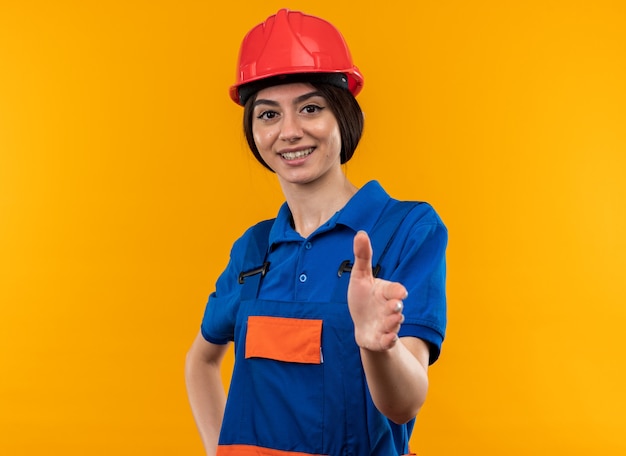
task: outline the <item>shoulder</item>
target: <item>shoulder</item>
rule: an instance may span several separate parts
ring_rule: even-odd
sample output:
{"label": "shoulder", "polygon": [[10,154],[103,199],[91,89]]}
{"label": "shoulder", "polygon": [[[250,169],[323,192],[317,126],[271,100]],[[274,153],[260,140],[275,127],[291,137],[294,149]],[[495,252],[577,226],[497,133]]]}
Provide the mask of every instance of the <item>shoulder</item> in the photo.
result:
{"label": "shoulder", "polygon": [[268,245],[270,232],[276,219],[268,219],[257,223],[245,230],[245,231],[234,243],[231,252],[231,260],[239,260],[238,263],[243,263],[244,259],[249,255],[251,249],[266,250]]}
{"label": "shoulder", "polygon": [[401,224],[398,226],[393,244],[399,250],[398,252],[402,257],[406,255],[414,255],[421,251],[420,256],[426,252],[430,255],[444,256],[448,241],[448,231],[442,219],[432,205],[426,202],[420,201],[396,201],[396,207],[403,206],[405,214]]}
{"label": "shoulder", "polygon": [[381,225],[397,225],[397,234],[402,238],[411,237],[418,233],[425,235],[428,233],[437,233],[441,236],[447,238],[447,229],[441,218],[432,205],[423,201],[402,201],[391,199],[381,216]]}
{"label": "shoulder", "polygon": [[438,225],[445,229],[446,229],[445,225],[439,214],[437,212],[432,205],[427,202],[421,201],[400,201],[401,204],[408,204],[413,206],[407,217],[407,223],[415,225]]}
{"label": "shoulder", "polygon": [[395,216],[396,213],[402,213],[404,217],[403,224],[417,225],[422,224],[426,225],[431,224],[439,225],[445,230],[445,225],[441,218],[433,206],[428,202],[420,200],[403,200],[397,199],[389,195],[378,181],[370,181],[360,190],[361,198],[369,203],[372,200],[376,200],[384,206],[382,217]]}
{"label": "shoulder", "polygon": [[425,202],[418,202],[408,215],[405,226],[408,231],[408,237],[425,242],[426,241],[442,244],[444,248],[447,243],[448,237],[448,230],[440,216],[430,204]]}

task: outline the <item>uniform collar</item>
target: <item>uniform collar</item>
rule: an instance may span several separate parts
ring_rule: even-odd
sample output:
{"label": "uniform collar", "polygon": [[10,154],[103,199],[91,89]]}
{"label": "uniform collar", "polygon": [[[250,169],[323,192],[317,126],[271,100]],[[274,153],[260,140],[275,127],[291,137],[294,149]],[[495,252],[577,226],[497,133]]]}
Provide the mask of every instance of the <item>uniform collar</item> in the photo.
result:
{"label": "uniform collar", "polygon": [[[361,188],[357,192],[340,211],[333,215],[330,220],[312,234],[314,236],[321,232],[330,230],[339,224],[346,226],[355,231],[361,230],[370,231],[378,219],[390,197],[377,181],[370,181]],[[291,224],[291,212],[286,202],[282,204],[269,235],[270,246],[277,243],[295,241],[301,241],[302,237],[294,230]]]}

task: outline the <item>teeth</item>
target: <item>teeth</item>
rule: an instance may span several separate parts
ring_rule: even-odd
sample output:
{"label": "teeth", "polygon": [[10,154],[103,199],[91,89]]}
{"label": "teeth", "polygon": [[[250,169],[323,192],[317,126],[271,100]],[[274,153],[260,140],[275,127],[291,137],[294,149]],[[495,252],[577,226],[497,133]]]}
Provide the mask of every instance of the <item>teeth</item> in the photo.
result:
{"label": "teeth", "polygon": [[303,150],[294,152],[289,152],[281,154],[282,157],[287,160],[292,160],[302,158],[312,153],[313,149],[313,148]]}

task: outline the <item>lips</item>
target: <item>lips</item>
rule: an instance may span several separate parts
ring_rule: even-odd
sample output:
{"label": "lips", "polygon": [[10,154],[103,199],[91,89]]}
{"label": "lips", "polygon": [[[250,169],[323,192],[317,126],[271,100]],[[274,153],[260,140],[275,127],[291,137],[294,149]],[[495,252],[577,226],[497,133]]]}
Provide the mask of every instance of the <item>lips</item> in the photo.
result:
{"label": "lips", "polygon": [[295,160],[303,158],[309,155],[313,152],[314,148],[313,147],[305,149],[296,151],[284,152],[280,154],[283,159],[288,160]]}

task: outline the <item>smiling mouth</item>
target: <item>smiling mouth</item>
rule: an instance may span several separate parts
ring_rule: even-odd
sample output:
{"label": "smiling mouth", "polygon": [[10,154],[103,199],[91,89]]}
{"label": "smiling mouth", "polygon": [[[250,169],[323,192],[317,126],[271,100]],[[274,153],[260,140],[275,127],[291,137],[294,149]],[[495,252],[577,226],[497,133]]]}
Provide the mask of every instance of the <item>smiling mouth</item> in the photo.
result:
{"label": "smiling mouth", "polygon": [[310,148],[298,151],[282,153],[281,157],[286,160],[294,160],[303,158],[309,155],[313,152],[314,148],[312,147]]}

